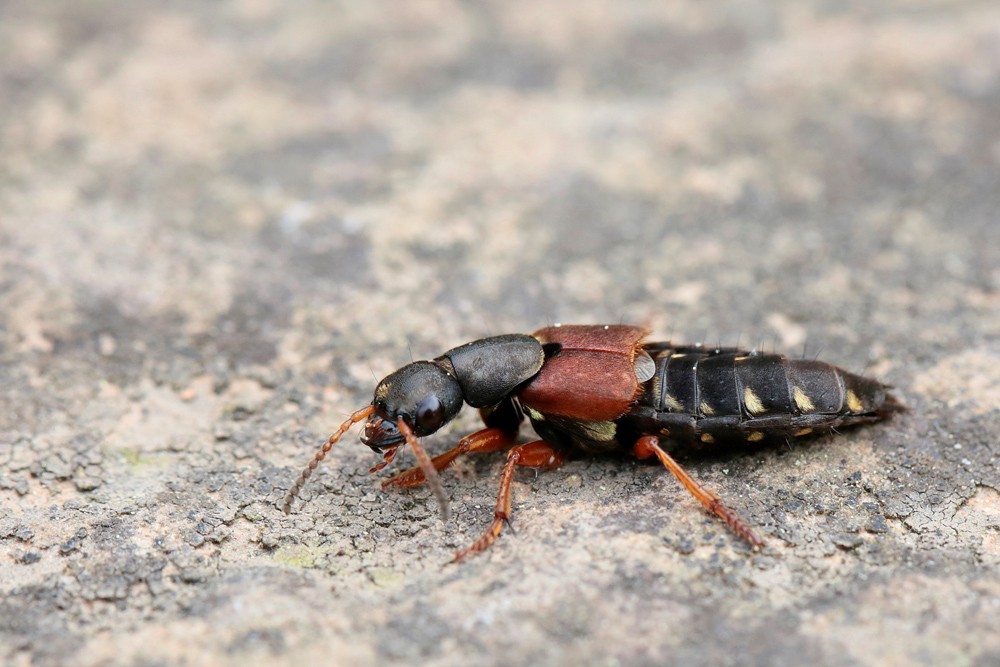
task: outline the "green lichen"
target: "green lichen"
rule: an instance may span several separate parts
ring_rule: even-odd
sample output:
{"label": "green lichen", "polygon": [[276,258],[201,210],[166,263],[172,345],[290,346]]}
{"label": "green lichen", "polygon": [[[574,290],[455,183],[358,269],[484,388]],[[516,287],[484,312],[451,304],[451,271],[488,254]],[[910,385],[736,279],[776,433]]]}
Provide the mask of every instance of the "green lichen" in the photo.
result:
{"label": "green lichen", "polygon": [[275,551],[273,557],[276,562],[291,567],[305,569],[317,568],[319,563],[329,554],[329,548],[301,544],[294,545],[282,546]]}
{"label": "green lichen", "polygon": [[383,588],[391,588],[396,587],[402,583],[405,579],[405,575],[398,571],[382,568],[372,568],[368,570],[368,574],[372,582],[376,587]]}

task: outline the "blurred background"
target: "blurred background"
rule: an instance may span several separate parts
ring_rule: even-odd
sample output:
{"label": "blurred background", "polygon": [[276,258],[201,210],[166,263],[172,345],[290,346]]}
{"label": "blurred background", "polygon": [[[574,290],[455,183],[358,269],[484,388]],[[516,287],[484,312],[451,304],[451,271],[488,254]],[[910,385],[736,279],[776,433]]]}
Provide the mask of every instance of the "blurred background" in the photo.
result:
{"label": "blurred background", "polygon": [[[421,1],[13,2],[0,3],[0,560],[0,654],[11,664],[266,664],[295,662],[485,664],[986,664],[1000,659],[1000,448],[1000,6],[982,2],[473,2]],[[657,469],[620,462],[578,462],[515,484],[517,534],[505,535],[489,555],[461,567],[439,567],[489,522],[500,460],[470,460],[444,479],[457,517],[444,527],[427,492],[383,493],[365,472],[374,460],[350,435],[334,452],[291,519],[273,507],[322,438],[352,410],[368,402],[377,379],[405,363],[490,334],[532,331],[546,324],[620,322],[646,323],[660,339],[748,346],[821,358],[895,384],[912,413],[893,422],[791,452],[767,450],[688,465],[766,535],[770,549],[751,556]],[[472,411],[427,445],[436,452],[477,425]]]}

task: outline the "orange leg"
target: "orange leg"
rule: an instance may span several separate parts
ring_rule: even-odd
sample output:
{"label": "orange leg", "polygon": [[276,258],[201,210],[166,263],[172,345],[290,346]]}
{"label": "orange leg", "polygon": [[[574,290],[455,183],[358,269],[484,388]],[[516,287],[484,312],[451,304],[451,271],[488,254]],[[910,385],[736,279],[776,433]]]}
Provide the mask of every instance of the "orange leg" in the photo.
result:
{"label": "orange leg", "polygon": [[727,507],[716,494],[702,486],[696,481],[671,457],[661,448],[657,437],[647,435],[638,439],[633,450],[637,458],[646,459],[655,455],[661,462],[706,509],[721,519],[737,534],[758,550],[764,547],[764,543],[735,511]]}
{"label": "orange leg", "polygon": [[545,441],[539,440],[514,447],[509,452],[505,466],[501,475],[499,491],[492,523],[481,536],[471,545],[455,554],[454,561],[460,560],[467,555],[483,551],[491,545],[500,534],[504,525],[510,523],[512,484],[515,468],[519,466],[549,469],[557,467],[565,461],[565,455]]}
{"label": "orange leg", "polygon": [[[516,432],[498,428],[486,428],[469,435],[464,438],[453,448],[442,454],[431,459],[431,463],[435,470],[440,472],[449,466],[461,455],[474,452],[485,453],[499,451],[511,447],[516,439]],[[420,467],[413,467],[398,474],[382,483],[383,488],[392,486],[399,487],[410,487],[419,485],[426,482],[425,474]]]}

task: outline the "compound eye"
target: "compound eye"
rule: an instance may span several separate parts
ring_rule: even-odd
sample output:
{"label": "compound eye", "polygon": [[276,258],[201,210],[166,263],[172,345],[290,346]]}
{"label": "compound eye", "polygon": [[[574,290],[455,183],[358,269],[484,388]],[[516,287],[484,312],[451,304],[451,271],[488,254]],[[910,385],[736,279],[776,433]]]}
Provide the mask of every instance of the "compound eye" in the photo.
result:
{"label": "compound eye", "polygon": [[436,396],[431,395],[426,397],[418,404],[416,412],[416,425],[425,434],[429,434],[434,432],[441,427],[444,421],[444,407]]}

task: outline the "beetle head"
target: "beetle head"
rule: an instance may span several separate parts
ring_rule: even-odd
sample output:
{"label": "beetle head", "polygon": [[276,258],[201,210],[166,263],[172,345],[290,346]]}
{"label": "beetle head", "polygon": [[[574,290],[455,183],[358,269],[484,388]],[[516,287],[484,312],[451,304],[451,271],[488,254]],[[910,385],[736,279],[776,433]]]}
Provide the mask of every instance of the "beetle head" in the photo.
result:
{"label": "beetle head", "polygon": [[458,381],[432,361],[418,361],[403,367],[383,379],[375,389],[373,401],[374,411],[368,418],[360,441],[376,452],[401,444],[405,440],[396,423],[403,418],[416,436],[424,436],[432,434],[457,415],[463,405],[463,394]]}

